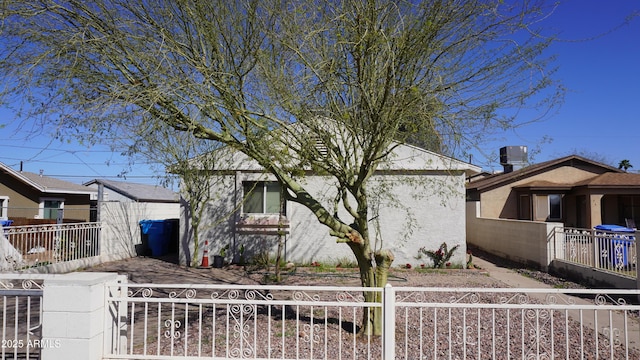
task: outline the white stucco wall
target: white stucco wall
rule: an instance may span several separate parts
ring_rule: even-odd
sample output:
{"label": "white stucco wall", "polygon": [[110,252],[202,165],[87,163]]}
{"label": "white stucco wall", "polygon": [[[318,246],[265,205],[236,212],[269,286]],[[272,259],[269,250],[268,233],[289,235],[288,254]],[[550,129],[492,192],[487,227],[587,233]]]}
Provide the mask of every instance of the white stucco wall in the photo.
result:
{"label": "white stucco wall", "polygon": [[[456,245],[460,245],[450,262],[463,265],[466,259],[465,230],[464,173],[434,172],[427,175],[377,175],[371,180],[370,199],[371,206],[370,217],[377,219],[370,222],[371,238],[381,240],[376,246],[391,249],[395,256],[395,267],[409,263],[415,266],[422,263],[429,264],[429,259],[415,260],[420,247],[435,250],[445,241],[450,248]],[[220,248],[228,244],[232,250],[235,244],[238,248],[243,244],[248,255],[269,247],[274,253],[277,245],[277,235],[234,235],[233,226],[235,219],[234,210],[239,209],[242,196],[242,180],[272,180],[269,175],[254,173],[242,173],[237,176],[229,175],[221,178],[212,189],[216,196],[207,209],[207,224],[201,225],[201,243],[208,239],[210,245],[209,256],[216,255]],[[347,245],[338,243],[329,234],[328,228],[320,224],[309,210],[295,203],[287,203],[287,216],[291,224],[290,233],[286,237],[286,260],[298,263],[309,263],[314,261],[334,263],[344,259],[355,260]],[[336,191],[326,178],[311,176],[303,180],[305,188],[328,206]],[[189,263],[193,252],[193,248],[187,214],[183,205],[181,212],[181,264]],[[232,260],[229,254],[227,261]]]}
{"label": "white stucco wall", "polygon": [[155,220],[178,219],[180,216],[180,203],[160,203],[124,202],[113,201],[100,203],[100,220],[103,225],[102,232],[102,239],[101,254],[116,255],[126,255],[135,256],[135,245],[141,244],[141,238],[139,222],[142,220]]}

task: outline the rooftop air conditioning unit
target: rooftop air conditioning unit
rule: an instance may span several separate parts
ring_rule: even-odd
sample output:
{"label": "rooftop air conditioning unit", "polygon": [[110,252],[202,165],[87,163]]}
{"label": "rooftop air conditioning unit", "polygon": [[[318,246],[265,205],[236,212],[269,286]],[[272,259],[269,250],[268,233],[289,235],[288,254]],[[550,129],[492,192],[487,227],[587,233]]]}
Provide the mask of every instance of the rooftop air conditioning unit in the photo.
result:
{"label": "rooftop air conditioning unit", "polygon": [[510,172],[524,167],[528,165],[527,146],[506,146],[501,148],[500,149],[500,163],[504,168],[504,172]]}

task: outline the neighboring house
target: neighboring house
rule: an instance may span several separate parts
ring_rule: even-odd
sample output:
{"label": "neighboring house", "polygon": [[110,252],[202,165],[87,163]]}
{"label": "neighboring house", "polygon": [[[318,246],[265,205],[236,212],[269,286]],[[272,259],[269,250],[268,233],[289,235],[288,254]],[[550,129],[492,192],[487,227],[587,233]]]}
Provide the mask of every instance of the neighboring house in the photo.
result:
{"label": "neighboring house", "polygon": [[[371,179],[369,184],[371,227],[371,238],[378,241],[374,248],[389,248],[395,255],[394,265],[429,263],[426,259],[416,260],[420,247],[435,251],[443,241],[450,247],[460,245],[451,261],[456,264],[464,264],[466,257],[465,230],[465,203],[464,194],[465,178],[479,172],[481,168],[412,146],[399,145]],[[320,224],[308,208],[292,202],[280,205],[280,185],[254,161],[237,152],[232,152],[226,161],[217,161],[223,166],[209,170],[212,178],[202,180],[211,182],[212,201],[208,204],[205,223],[200,226],[201,250],[206,240],[210,244],[210,255],[217,255],[221,248],[229,246],[229,253],[238,255],[239,249],[245,249],[247,258],[265,251],[273,255],[280,235],[284,237],[285,260],[297,263],[356,261],[347,245],[339,243],[329,235],[329,229]],[[330,209],[337,190],[332,178],[307,172],[305,177],[300,180],[305,189]],[[180,254],[181,265],[192,262],[193,244],[187,211],[183,209]]]}
{"label": "neighboring house", "polygon": [[568,227],[591,228],[600,224],[614,224],[626,226],[627,224],[640,223],[640,174],[626,173],[616,168],[576,155],[572,155],[506,172],[492,175],[467,183],[467,200],[479,202],[479,217],[484,218],[525,220],[540,222],[559,222]]}
{"label": "neighboring house", "polygon": [[[140,226],[140,220],[166,220],[176,225],[180,214],[179,194],[160,186],[102,179],[94,179],[83,185],[94,190],[96,196],[92,199],[98,211],[96,217],[103,225],[103,239],[111,239],[109,244],[104,244],[110,253],[123,254],[123,255],[146,254],[146,250],[140,248],[142,241]],[[175,245],[172,251],[177,250],[177,235],[175,235]],[[177,233],[177,224],[173,230]]]}
{"label": "neighboring house", "polygon": [[35,222],[56,222],[60,217],[63,222],[72,221],[90,221],[90,202],[91,196],[95,195],[96,191],[83,186],[43,175],[22,171],[17,171],[0,162],[0,218],[13,220],[15,225],[31,224]]}
{"label": "neighboring house", "polygon": [[100,196],[102,196],[101,202],[130,202],[142,204],[146,204],[149,209],[156,217],[165,218],[179,218],[179,195],[169,189],[156,185],[142,184],[102,179],[95,179],[83,184],[86,186],[96,190],[96,197],[91,200],[97,202]]}

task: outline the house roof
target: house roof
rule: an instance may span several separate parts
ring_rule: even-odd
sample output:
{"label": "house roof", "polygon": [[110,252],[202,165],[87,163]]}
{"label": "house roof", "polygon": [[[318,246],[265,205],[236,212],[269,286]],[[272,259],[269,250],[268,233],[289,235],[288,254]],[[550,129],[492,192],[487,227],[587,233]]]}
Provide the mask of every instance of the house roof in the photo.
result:
{"label": "house roof", "polygon": [[599,175],[593,178],[582,181],[575,184],[573,186],[598,187],[612,187],[635,188],[640,188],[640,174],[628,173],[620,173],[608,172]]}
{"label": "house roof", "polygon": [[178,202],[179,198],[178,194],[170,190],[160,186],[109,180],[105,179],[95,179],[83,184],[87,186],[94,184],[101,184],[105,187],[111,190],[119,193],[135,201],[142,202]]}
{"label": "house roof", "polygon": [[[535,175],[556,167],[563,166],[574,166],[578,164],[587,164],[596,166],[601,168],[608,173],[623,173],[623,171],[611,166],[604,164],[576,155],[570,155],[564,157],[532,165],[507,173],[502,173],[496,174],[474,181],[470,182],[466,185],[468,190],[476,190],[480,191],[499,186]],[[554,183],[553,186],[576,186],[576,183],[566,183],[562,184]],[[527,187],[527,184],[523,184],[519,187]],[[547,182],[546,186],[549,186],[553,183]],[[537,184],[530,184],[535,186]]]}
{"label": "house roof", "polygon": [[546,190],[569,190],[575,185],[571,184],[561,183],[556,183],[549,181],[541,180],[537,180],[514,186],[514,188],[519,189],[523,189]]}
{"label": "house roof", "polygon": [[34,173],[14,170],[8,166],[0,162],[0,170],[6,174],[40,192],[45,193],[68,194],[84,194],[88,195],[93,194],[97,191],[81,185],[50,177]]}
{"label": "house roof", "polygon": [[[395,146],[391,152],[379,165],[378,170],[385,172],[426,171],[462,171],[468,176],[472,176],[481,172],[482,169],[478,166],[424,149],[415,146],[404,144],[393,144]],[[239,151],[227,147],[216,150],[220,157],[214,166],[210,170],[215,172],[236,171],[258,172],[264,170],[257,162]],[[193,160],[197,162],[197,158]]]}

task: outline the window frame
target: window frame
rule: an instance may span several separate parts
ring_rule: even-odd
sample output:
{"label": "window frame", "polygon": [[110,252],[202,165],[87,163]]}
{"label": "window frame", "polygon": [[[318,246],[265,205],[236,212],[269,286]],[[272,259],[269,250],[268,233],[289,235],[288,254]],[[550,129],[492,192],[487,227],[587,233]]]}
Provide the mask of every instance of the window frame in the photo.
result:
{"label": "window frame", "polygon": [[532,214],[532,203],[533,197],[529,194],[519,194],[518,211],[518,220],[527,220],[531,221],[533,217]]}
{"label": "window frame", "polygon": [[[38,215],[40,219],[44,219],[57,220],[60,215],[58,211],[62,210],[64,215],[64,205],[65,199],[63,198],[56,198],[52,197],[50,198],[46,197],[44,198],[40,198],[39,209]],[[54,209],[55,208],[51,208],[45,207],[45,203],[48,201],[52,202],[56,201],[59,202],[59,206],[56,210],[56,217],[52,218],[53,217],[45,217],[45,214],[49,208],[49,213],[50,215],[50,211]]]}
{"label": "window frame", "polygon": [[[561,194],[548,194],[547,196],[548,210],[548,220],[552,220],[553,221],[558,220],[562,220],[563,214],[563,208],[562,204],[563,200],[563,195]],[[558,217],[553,217],[552,214],[554,213],[553,208],[556,204],[552,204],[552,198],[556,198],[557,196],[558,200],[557,203]]]}
{"label": "window frame", "polygon": [[7,219],[8,217],[8,208],[9,200],[10,200],[9,196],[0,196],[0,219]]}
{"label": "window frame", "polygon": [[[282,194],[282,187],[280,183],[276,181],[251,181],[247,180],[242,182],[242,196],[243,200],[241,213],[244,215],[282,215],[286,214],[286,201],[284,205],[284,209],[280,209],[280,205]],[[261,203],[261,212],[247,212],[247,204],[251,204],[252,208],[256,204],[255,199],[250,198],[251,195],[256,194],[256,191],[259,191]],[[269,209],[273,209],[274,205],[269,203],[269,199],[273,197],[274,191],[269,191],[271,186],[271,189],[277,187],[278,192],[277,203],[278,212],[268,212]],[[252,189],[249,193],[246,189]]]}

